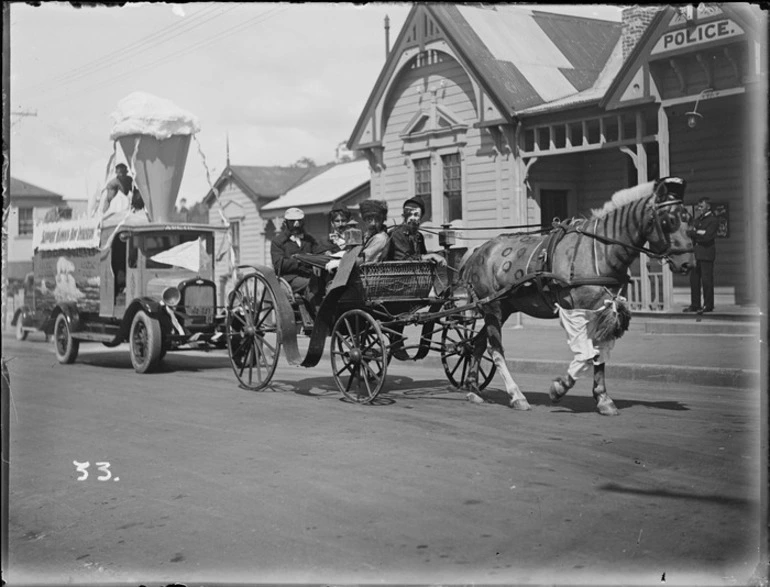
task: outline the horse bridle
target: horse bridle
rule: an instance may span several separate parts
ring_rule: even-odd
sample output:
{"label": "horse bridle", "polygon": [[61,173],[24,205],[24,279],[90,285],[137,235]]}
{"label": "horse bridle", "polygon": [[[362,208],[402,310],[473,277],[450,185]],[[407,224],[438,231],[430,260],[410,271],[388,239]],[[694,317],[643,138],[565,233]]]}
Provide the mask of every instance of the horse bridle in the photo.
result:
{"label": "horse bridle", "polygon": [[670,218],[662,219],[664,209],[684,204],[682,199],[672,198],[661,202],[654,202],[650,208],[652,212],[646,228],[645,234],[654,231],[657,237],[665,243],[666,247],[662,252],[656,252],[644,247],[633,245],[614,239],[584,230],[581,226],[575,226],[574,231],[597,240],[606,244],[615,244],[646,255],[650,258],[664,260],[670,263],[670,256],[689,252],[693,249],[677,249],[672,245],[670,235],[673,230],[669,225],[671,221]]}

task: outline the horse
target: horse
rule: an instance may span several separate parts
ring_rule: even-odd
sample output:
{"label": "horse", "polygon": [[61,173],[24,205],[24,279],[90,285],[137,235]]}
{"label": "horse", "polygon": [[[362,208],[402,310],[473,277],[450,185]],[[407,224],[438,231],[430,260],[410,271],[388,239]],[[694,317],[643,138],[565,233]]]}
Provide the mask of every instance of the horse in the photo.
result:
{"label": "horse", "polygon": [[501,234],[466,254],[460,265],[459,279],[483,314],[484,324],[476,337],[470,367],[463,387],[470,390],[469,399],[480,403],[478,381],[479,363],[489,344],[493,361],[503,378],[510,408],[530,411],[530,405],[509,372],[503,352],[501,328],[511,314],[519,312],[538,318],[560,318],[574,356],[566,375],[553,379],[549,392],[551,403],[557,405],[574,384],[579,374],[594,366],[593,393],[597,411],[603,415],[618,415],[618,410],[606,390],[604,368],[613,344],[627,329],[632,316],[622,293],[628,281],[628,268],[641,253],[665,260],[675,273],[688,274],[694,264],[692,241],[687,233],[690,217],[683,203],[686,181],[680,178],[668,177],[618,191],[588,218],[572,219],[555,225],[549,234]]}

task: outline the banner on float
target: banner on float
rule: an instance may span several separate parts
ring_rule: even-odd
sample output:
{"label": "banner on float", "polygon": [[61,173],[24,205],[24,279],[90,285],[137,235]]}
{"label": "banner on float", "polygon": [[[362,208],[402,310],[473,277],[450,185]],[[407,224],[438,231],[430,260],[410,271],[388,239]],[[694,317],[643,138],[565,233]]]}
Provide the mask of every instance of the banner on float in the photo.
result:
{"label": "banner on float", "polygon": [[84,218],[78,220],[47,223],[40,223],[35,226],[33,233],[33,249],[39,251],[68,250],[87,248],[100,248],[100,219]]}

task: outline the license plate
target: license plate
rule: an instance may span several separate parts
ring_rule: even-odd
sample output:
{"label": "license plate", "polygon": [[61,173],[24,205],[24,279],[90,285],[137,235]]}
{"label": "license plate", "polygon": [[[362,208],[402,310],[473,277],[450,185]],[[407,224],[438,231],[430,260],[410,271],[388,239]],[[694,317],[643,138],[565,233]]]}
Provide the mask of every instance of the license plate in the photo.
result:
{"label": "license plate", "polygon": [[214,312],[214,308],[209,306],[190,306],[186,308],[187,312],[186,312],[189,317],[205,317],[206,322],[211,322],[213,318]]}

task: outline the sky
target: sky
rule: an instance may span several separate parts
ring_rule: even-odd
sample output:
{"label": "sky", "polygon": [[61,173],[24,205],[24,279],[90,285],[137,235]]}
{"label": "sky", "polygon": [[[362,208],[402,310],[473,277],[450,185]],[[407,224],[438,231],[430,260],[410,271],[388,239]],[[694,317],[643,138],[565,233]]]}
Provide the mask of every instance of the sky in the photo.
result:
{"label": "sky", "polygon": [[[339,144],[347,141],[385,62],[384,16],[389,16],[391,47],[401,31],[412,4],[406,3],[305,3],[233,2],[144,3],[76,8],[65,2],[45,2],[39,7],[13,2],[10,9],[11,75],[6,79],[11,115],[11,175],[72,199],[89,199],[104,186],[113,145],[109,137],[113,122],[111,116],[121,99],[138,90],[169,100],[198,117],[201,129],[191,146],[179,195],[190,204],[201,200],[226,166],[227,142],[232,165],[290,165],[307,156],[320,165],[334,160]],[[619,5],[522,5],[543,10],[620,21]]]}

